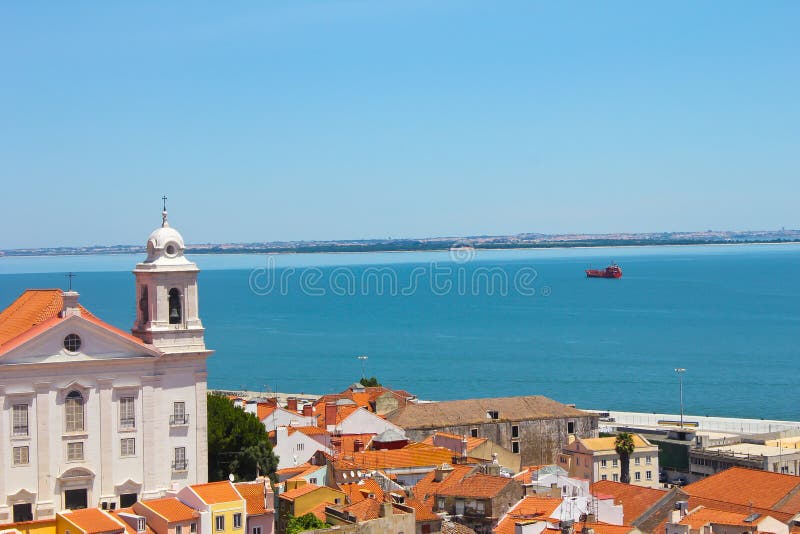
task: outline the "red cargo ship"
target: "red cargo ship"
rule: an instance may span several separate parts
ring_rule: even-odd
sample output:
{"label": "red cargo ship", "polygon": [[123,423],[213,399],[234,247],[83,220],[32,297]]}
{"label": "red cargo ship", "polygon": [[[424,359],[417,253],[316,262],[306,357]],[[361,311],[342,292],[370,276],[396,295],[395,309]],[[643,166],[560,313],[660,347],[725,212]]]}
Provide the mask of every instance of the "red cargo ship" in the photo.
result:
{"label": "red cargo ship", "polygon": [[592,278],[615,278],[617,279],[622,277],[622,271],[620,267],[614,263],[604,269],[588,269],[585,271],[587,277]]}

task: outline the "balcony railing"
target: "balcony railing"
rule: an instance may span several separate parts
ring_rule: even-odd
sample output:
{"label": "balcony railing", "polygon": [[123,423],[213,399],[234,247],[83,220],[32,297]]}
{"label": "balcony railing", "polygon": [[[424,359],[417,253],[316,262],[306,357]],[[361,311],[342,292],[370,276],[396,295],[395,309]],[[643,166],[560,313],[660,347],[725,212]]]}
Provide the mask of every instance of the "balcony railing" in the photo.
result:
{"label": "balcony railing", "polygon": [[189,425],[189,414],[171,414],[170,417],[170,425],[172,426]]}
{"label": "balcony railing", "polygon": [[172,464],[172,470],[175,471],[186,471],[188,467],[188,461],[185,459],[181,460],[175,460]]}

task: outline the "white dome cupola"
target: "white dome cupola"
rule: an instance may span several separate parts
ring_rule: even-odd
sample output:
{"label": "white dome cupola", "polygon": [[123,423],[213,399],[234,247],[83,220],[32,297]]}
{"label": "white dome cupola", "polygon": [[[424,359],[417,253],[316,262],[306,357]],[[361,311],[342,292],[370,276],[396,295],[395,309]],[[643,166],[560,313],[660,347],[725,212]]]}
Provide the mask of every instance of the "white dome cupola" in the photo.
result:
{"label": "white dome cupola", "polygon": [[205,350],[202,325],[199,317],[197,279],[199,268],[184,256],[185,244],[182,235],[168,224],[166,197],[163,197],[162,225],[151,233],[147,241],[147,258],[133,270],[136,277],[137,316],[132,332],[146,342],[154,345],[166,353],[187,353]]}
{"label": "white dome cupola", "polygon": [[146,247],[147,251],[147,258],[144,263],[162,262],[160,263],[177,265],[189,263],[184,257],[185,245],[182,235],[175,229],[171,227],[168,222],[168,216],[165,205],[162,214],[162,225],[151,233],[148,238]]}

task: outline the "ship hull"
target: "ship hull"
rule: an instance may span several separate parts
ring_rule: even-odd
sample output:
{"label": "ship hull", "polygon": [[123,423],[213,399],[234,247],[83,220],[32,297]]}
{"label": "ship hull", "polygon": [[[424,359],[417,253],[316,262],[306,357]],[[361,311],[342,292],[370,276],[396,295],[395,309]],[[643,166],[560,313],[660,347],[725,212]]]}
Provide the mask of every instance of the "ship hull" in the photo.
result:
{"label": "ship hull", "polygon": [[622,270],[617,266],[612,266],[605,269],[589,269],[585,271],[587,278],[605,278],[618,279],[622,277]]}

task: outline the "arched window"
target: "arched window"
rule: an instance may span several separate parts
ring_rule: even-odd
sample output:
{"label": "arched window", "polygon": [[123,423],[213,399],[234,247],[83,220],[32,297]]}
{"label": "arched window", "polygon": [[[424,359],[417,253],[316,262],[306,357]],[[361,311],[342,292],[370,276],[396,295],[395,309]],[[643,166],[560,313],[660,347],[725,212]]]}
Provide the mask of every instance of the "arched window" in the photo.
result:
{"label": "arched window", "polygon": [[84,422],[84,400],[82,394],[76,390],[72,390],[67,394],[65,402],[66,424],[66,432],[77,432],[84,431],[85,427]]}
{"label": "arched window", "polygon": [[141,314],[141,322],[145,323],[149,322],[149,309],[148,294],[148,290],[147,286],[143,286],[139,303],[139,306]]}
{"label": "arched window", "polygon": [[180,324],[182,316],[180,293],[177,288],[172,288],[169,292],[169,324]]}

